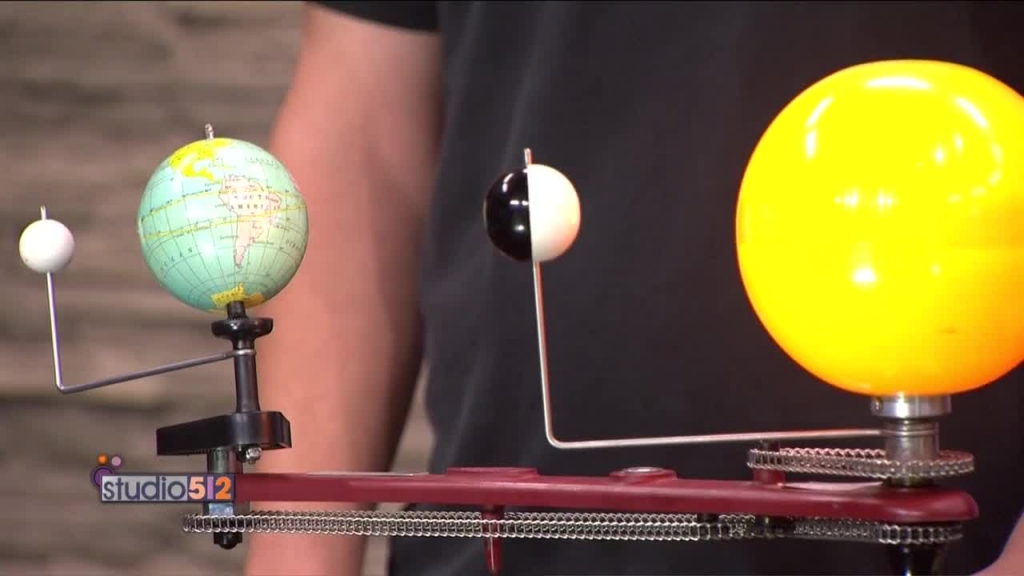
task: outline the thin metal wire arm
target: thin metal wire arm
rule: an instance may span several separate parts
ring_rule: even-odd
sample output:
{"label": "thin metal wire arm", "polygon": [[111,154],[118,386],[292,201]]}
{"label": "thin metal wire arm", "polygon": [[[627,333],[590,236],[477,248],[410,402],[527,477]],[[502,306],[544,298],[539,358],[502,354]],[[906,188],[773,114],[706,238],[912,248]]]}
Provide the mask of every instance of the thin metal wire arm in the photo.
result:
{"label": "thin metal wire arm", "polygon": [[[254,350],[231,350],[214,355],[172,363],[87,383],[72,385],[64,384],[56,313],[54,281],[53,274],[46,274],[48,308],[55,382],[56,389],[63,394],[75,393],[185,369],[218,362],[242,355],[253,354]],[[40,208],[41,219],[47,219],[47,212],[45,207]]]}
{"label": "thin metal wire arm", "polygon": [[551,403],[541,271],[539,263],[533,262],[533,273],[541,384],[543,415],[546,438],[550,445],[559,449],[582,449],[615,448],[668,445],[718,444],[722,443],[797,440],[813,440],[875,437],[883,435],[882,429],[837,429],[794,431],[780,431],[695,435],[635,438],[571,441],[559,440],[554,433]]}

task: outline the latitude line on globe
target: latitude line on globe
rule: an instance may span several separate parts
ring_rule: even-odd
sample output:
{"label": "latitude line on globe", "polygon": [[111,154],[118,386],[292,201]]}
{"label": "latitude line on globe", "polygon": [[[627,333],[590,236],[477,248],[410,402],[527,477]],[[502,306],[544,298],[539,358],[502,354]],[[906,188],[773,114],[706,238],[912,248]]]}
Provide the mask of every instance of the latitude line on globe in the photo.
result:
{"label": "latitude line on globe", "polygon": [[[216,257],[214,258],[218,269],[222,271],[218,277],[212,274],[207,278],[202,280],[196,287],[189,292],[189,299],[202,299],[201,296],[208,291],[216,291],[218,282],[217,278],[228,278],[228,274],[224,273],[221,257],[223,252],[229,254],[233,251],[233,247],[229,245],[225,246],[213,246],[212,251]],[[236,280],[233,276],[231,280]]]}
{"label": "latitude line on globe", "polygon": [[[298,207],[289,207],[289,208],[270,212],[260,213],[255,215],[240,217],[222,217],[215,220],[204,220],[206,225],[202,226],[198,223],[191,224],[164,231],[150,233],[145,235],[143,239],[152,240],[164,237],[196,233],[206,229],[214,228],[227,223],[248,222],[258,222],[263,219],[271,217],[274,213],[293,212],[300,212],[302,209]],[[300,232],[297,228],[289,228],[289,231]]]}
{"label": "latitude line on globe", "polygon": [[277,266],[278,260],[278,256],[280,255],[281,249],[277,247],[274,251],[274,255],[272,256],[270,265],[272,269],[278,270]]}
{"label": "latitude line on globe", "polygon": [[296,272],[304,254],[308,231],[305,202],[293,179],[280,162],[266,159],[268,153],[257,146],[241,141],[220,138],[218,147],[201,140],[183,146],[158,168],[147,186],[145,204],[139,216],[139,235],[161,284],[177,298],[203,311],[217,312],[232,301],[239,301],[250,307],[259,305],[276,295]]}
{"label": "latitude line on globe", "polygon": [[[218,223],[218,219],[206,219],[210,225],[205,228],[210,237],[211,247],[212,252],[222,279],[226,279],[230,276],[224,269],[223,261],[221,257],[221,252],[226,248],[220,245],[219,238],[214,230]],[[203,282],[202,296],[209,296],[217,287],[217,282],[212,276]],[[219,189],[215,195],[215,199],[219,199]],[[216,305],[211,296],[211,307]],[[232,284],[236,279],[232,274]],[[196,300],[202,299],[197,296]]]}
{"label": "latitude line on globe", "polygon": [[[206,262],[206,259],[202,257],[202,249],[198,244],[193,234],[192,239],[192,243],[197,251],[195,255],[198,259],[206,273],[207,278],[212,277],[212,274]],[[203,280],[197,274],[197,284],[192,287],[190,291],[190,297],[196,293],[198,286],[202,284]],[[182,204],[187,214],[189,214],[188,197],[187,195],[182,195]],[[190,271],[192,269],[191,263],[189,264]],[[194,269],[193,272],[195,274]]]}
{"label": "latitude line on globe", "polygon": [[[157,216],[158,214],[183,203],[185,196],[195,199],[206,197],[213,197],[217,198],[221,193],[220,188],[213,189],[209,188],[202,191],[185,194],[183,192],[183,197],[168,201],[158,207],[151,207],[147,213],[139,219],[144,220],[148,218]],[[289,196],[293,194],[290,191],[267,187],[267,192],[274,193],[284,196]],[[291,207],[279,209],[290,211],[302,210],[298,207],[290,206]],[[165,181],[170,181],[170,178]]]}
{"label": "latitude line on globe", "polygon": [[[178,237],[170,237],[170,241],[160,244],[166,255],[167,250],[166,245],[172,242],[176,251],[179,253],[179,258],[169,267],[165,273],[177,272],[179,278],[186,282],[191,287],[195,287],[198,282],[202,280],[188,262],[188,259],[182,255],[181,249],[178,243]],[[179,268],[182,263],[186,264],[189,271],[195,276],[196,282],[191,282]],[[170,215],[165,211],[164,218],[169,228],[171,226]]]}
{"label": "latitude line on globe", "polygon": [[[217,288],[219,288],[217,278],[211,277],[211,278],[203,281],[202,284],[193,291],[189,293],[189,297],[199,299],[206,303],[207,298],[203,298],[207,292],[218,292]],[[211,299],[209,305],[215,307],[217,306]],[[232,282],[237,281],[237,278],[232,276]],[[229,275],[223,275],[219,278],[227,278]],[[225,252],[227,250],[221,250]]]}
{"label": "latitude line on globe", "polygon": [[[213,231],[213,227],[209,227],[205,229],[210,236],[210,250],[215,256],[214,261],[217,265],[217,270],[220,270],[220,278],[227,278],[227,274],[224,271],[224,265],[217,253],[222,249],[217,246],[217,238]],[[195,290],[202,292],[213,289],[214,279],[213,273],[200,283],[200,287]],[[194,233],[191,238],[199,252],[198,257],[205,262],[206,260],[202,247],[199,246],[199,241]],[[198,299],[200,297],[195,292],[189,294],[190,298],[194,296]]]}
{"label": "latitude line on globe", "polygon": [[[166,274],[176,273],[183,281],[187,282],[188,280],[179,270],[175,270],[180,262],[170,263],[175,260],[171,253],[169,253],[167,244],[174,242],[174,248],[180,252],[180,247],[172,236],[154,245],[144,241],[142,245],[151,247],[150,253],[154,256],[158,257],[162,256],[163,264],[158,267]],[[179,184],[169,177],[156,182],[161,183],[169,183],[172,185]],[[179,195],[184,194],[184,189],[179,185],[175,186],[176,191]],[[164,220],[171,226],[169,215],[163,211]],[[148,239],[151,235],[143,234],[142,240]],[[151,225],[155,228],[152,218],[150,220]],[[190,287],[197,284],[189,282]],[[150,206],[152,206],[152,199],[150,199]],[[159,254],[156,252],[159,248]],[[194,270],[191,271],[195,274]]]}
{"label": "latitude line on globe", "polygon": [[[183,196],[166,202],[157,207],[151,206],[149,212],[142,218],[155,217],[160,213],[179,205],[183,203],[185,194],[183,190]],[[189,193],[186,195],[193,198],[201,198],[211,196],[216,197],[220,194],[220,189],[214,190],[208,187],[205,190]],[[171,177],[163,181],[169,182],[173,180]]]}
{"label": "latitude line on globe", "polygon": [[[186,256],[182,256],[182,258],[174,261],[171,265],[164,267],[164,275],[170,275],[174,274],[188,285],[189,297],[187,300],[192,300],[191,296],[204,290],[205,281],[197,274]],[[168,255],[168,250],[167,245],[173,242],[175,248],[179,253],[182,252],[175,236],[169,236],[164,240],[154,246],[159,247],[161,252],[168,261],[173,260]],[[181,270],[179,267],[182,263],[186,263],[189,270],[196,278],[196,282],[191,282]],[[177,193],[184,199],[187,195],[182,182],[175,182],[175,187]],[[168,227],[172,227],[169,212],[165,210],[161,210],[162,215],[167,223]],[[181,204],[186,210],[187,215],[187,204]],[[196,257],[202,257],[200,252]],[[174,183],[173,179],[167,180]]]}
{"label": "latitude line on globe", "polygon": [[[166,177],[160,177],[162,174],[158,169],[144,191],[142,202],[146,208],[145,212],[139,215],[137,225],[140,241],[146,236],[146,230],[154,228],[150,216],[153,212],[154,208],[154,202],[152,197],[148,192],[162,185],[172,183],[173,179]],[[156,249],[158,246],[151,245],[145,242],[141,242],[142,252],[146,262],[149,263],[152,258],[156,256]]]}
{"label": "latitude line on globe", "polygon": [[[256,286],[260,289],[253,292],[263,292],[267,290],[267,285],[259,280],[258,273],[247,276],[239,281],[236,271],[233,275],[233,280],[236,284],[241,283],[247,286]],[[298,265],[298,261],[294,254],[289,250],[274,246],[260,245],[261,249],[271,250],[278,254],[283,256],[288,259],[291,268],[297,269]],[[189,296],[191,297],[199,293],[214,289],[217,283],[217,279],[201,280],[200,284],[192,287]],[[214,249],[218,253],[225,253],[233,256],[233,247],[225,245]],[[220,265],[220,259],[218,258],[218,265]],[[227,277],[223,273],[222,278]],[[276,263],[276,258],[272,263]],[[176,263],[173,267],[180,263]]]}
{"label": "latitude line on globe", "polygon": [[[190,291],[195,291],[196,287],[202,284],[202,280],[188,261],[187,257],[183,257],[183,261],[187,264],[189,269],[196,277],[196,282],[191,284],[190,285]],[[181,196],[183,206],[186,212],[186,217],[188,213],[187,204],[184,199],[187,197],[183,182],[178,182],[178,191]],[[165,211],[163,212],[169,228],[171,225],[170,216],[169,212]],[[174,238],[175,246],[181,253],[180,246],[178,243],[178,239]],[[185,276],[180,270],[178,272],[180,276]],[[177,268],[177,264],[171,267],[173,268]],[[166,243],[161,244],[165,245]]]}
{"label": "latitude line on globe", "polygon": [[[202,282],[202,277],[200,277],[193,267],[190,261],[190,257],[184,255],[184,251],[181,250],[180,237],[174,237],[175,248],[176,248],[181,256],[182,260],[187,266],[189,270],[195,277],[196,282],[191,284],[192,289],[194,290],[196,286]],[[184,193],[184,188],[182,188],[182,202],[187,216],[188,212],[188,203],[184,200],[188,197]],[[168,223],[168,227],[171,226],[169,213],[165,211],[165,219]],[[184,273],[179,271],[180,276],[184,276]],[[209,274],[208,269],[206,274]]]}
{"label": "latitude line on globe", "polygon": [[[274,247],[271,241],[274,232],[273,215],[267,217],[268,228],[266,234],[266,243],[259,246],[262,250],[260,260],[254,275],[259,278],[266,256],[267,250],[273,247],[275,253],[271,258],[270,269],[277,270],[278,257],[281,251],[280,247]],[[260,172],[264,176],[263,181],[267,183],[265,189],[268,194],[277,194],[281,201],[281,206],[274,212],[278,215],[285,214],[294,207],[285,204],[291,195],[289,192],[273,190],[270,185],[271,178],[267,174],[266,168],[262,164],[258,164]],[[246,255],[251,263],[252,253],[250,250]],[[251,248],[257,248],[256,243],[254,242]],[[297,265],[290,268],[297,271]]]}
{"label": "latitude line on globe", "polygon": [[[220,256],[221,246],[219,246],[219,239],[214,230],[217,223],[217,219],[205,219],[209,225],[204,229],[209,235],[211,244],[210,245],[218,269],[220,273],[220,278],[226,279],[228,276],[224,269],[222,260]],[[207,295],[206,293],[214,291],[216,286],[216,282],[212,276],[202,283],[202,289],[203,295]],[[193,233],[194,239],[198,231]],[[211,297],[211,305],[216,305],[212,301]],[[202,299],[198,297],[194,300]],[[200,257],[204,257],[201,253]]]}
{"label": "latitude line on globe", "polygon": [[[270,258],[270,269],[275,270],[280,270],[278,267],[278,259],[283,251],[282,247],[274,247],[273,254]],[[269,240],[270,232],[272,231],[267,231],[267,240]],[[297,265],[291,267],[297,271]]]}
{"label": "latitude line on globe", "polygon": [[[260,254],[260,258],[254,275],[259,278],[263,272],[263,267],[266,257],[266,246],[263,246]],[[269,187],[270,177],[267,173],[266,169],[260,164],[258,164],[260,172],[263,176],[263,181],[268,183],[267,190],[267,194],[273,194]],[[270,243],[272,235],[274,231],[273,216],[268,216],[267,242]],[[286,194],[277,194],[281,201],[281,205],[275,213],[282,214],[285,207],[286,198]],[[247,257],[251,257],[251,252],[248,252]]]}
{"label": "latitude line on globe", "polygon": [[[209,291],[215,291],[218,283],[218,279],[211,274],[207,279],[197,278],[197,283],[189,283],[189,291],[186,300],[194,301],[199,300],[205,300],[199,297]],[[216,238],[213,234],[213,228],[208,228],[204,229],[211,234],[212,244],[214,254],[225,252],[232,252],[233,246],[217,246],[216,242]],[[186,263],[188,259],[184,258],[167,267],[165,274],[175,271],[182,263]],[[221,271],[220,277],[225,279],[230,276],[223,272],[223,266],[219,257],[215,258],[218,267]],[[231,277],[234,284],[237,280],[237,274],[233,271]],[[158,245],[162,248],[172,240],[165,240]],[[201,252],[192,257],[202,258]],[[216,307],[211,301],[210,307]],[[179,272],[179,277],[183,276]]]}
{"label": "latitude line on globe", "polygon": [[[234,238],[234,242],[231,243],[232,248],[231,255],[231,263],[234,266],[229,266],[231,270],[231,285],[237,287],[241,284],[239,277],[239,264],[234,261],[234,254],[236,249],[234,246],[238,241],[240,230],[241,228],[239,219],[240,215],[236,212],[231,210],[227,202],[222,202],[225,209],[235,216],[230,226],[233,230],[232,238]],[[243,284],[242,297],[244,300],[246,290]],[[218,259],[221,263],[223,267],[223,261]],[[248,252],[244,255],[247,256]],[[223,185],[220,187],[223,189]]]}
{"label": "latitude line on globe", "polygon": [[159,258],[160,263],[159,267],[165,275],[171,273],[171,269],[173,268],[172,260],[166,245],[170,241],[169,239],[153,246],[152,245],[151,255]]}
{"label": "latitude line on globe", "polygon": [[279,256],[283,255],[289,261],[288,263],[290,268],[297,269],[299,264],[293,255],[283,248],[276,246],[267,246],[266,248],[273,251],[274,255],[271,261],[271,270],[277,265]]}
{"label": "latitude line on globe", "polygon": [[[180,253],[180,246],[176,242],[177,236],[193,234],[203,231],[209,232],[216,251],[234,249],[227,246],[217,247],[217,237],[213,235],[214,229],[221,225],[234,222],[234,219],[219,219],[212,224],[207,220],[193,226],[176,228],[174,234],[165,232],[145,234],[143,238],[151,240],[158,238],[163,240],[151,245],[151,250],[159,248],[165,260],[175,259],[167,251],[166,245],[173,243]],[[301,233],[300,229],[295,227],[283,226],[273,226],[277,230],[290,232]],[[289,250],[281,248],[274,249],[285,253],[294,263],[295,259]],[[262,247],[273,242],[261,242],[254,245]],[[170,270],[181,262],[177,262],[166,269]],[[170,227],[170,219],[165,214],[165,219]],[[192,255],[192,257],[202,257],[201,253]],[[188,255],[183,258],[190,258]],[[226,275],[221,271],[222,276]]]}

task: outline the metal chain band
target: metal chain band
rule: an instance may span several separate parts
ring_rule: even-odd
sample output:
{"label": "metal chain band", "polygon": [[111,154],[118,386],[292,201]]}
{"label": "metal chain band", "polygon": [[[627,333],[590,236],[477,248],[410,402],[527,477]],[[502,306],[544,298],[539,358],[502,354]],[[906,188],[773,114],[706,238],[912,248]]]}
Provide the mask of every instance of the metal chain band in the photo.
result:
{"label": "metal chain band", "polygon": [[229,516],[207,515],[190,515],[185,518],[183,527],[186,532],[273,532],[395,537],[480,537],[554,539],[692,541],[707,540],[731,540],[747,538],[755,525],[753,516],[724,516],[713,522],[701,522],[693,514],[537,513],[510,513],[499,519],[484,518],[475,512],[410,511],[388,512],[303,512],[275,511]]}
{"label": "metal chain band", "polygon": [[974,458],[969,452],[941,451],[937,459],[903,462],[886,459],[885,451],[881,449],[801,448],[783,448],[778,450],[751,449],[748,454],[748,464],[749,468],[787,472],[881,479],[928,479],[949,477],[969,474],[974,471]]}
{"label": "metal chain band", "polygon": [[802,539],[847,540],[885,544],[921,545],[949,543],[963,538],[962,524],[937,525],[899,525],[849,520],[819,519],[804,519],[795,524],[792,537]]}
{"label": "metal chain band", "polygon": [[241,533],[292,533],[395,537],[446,537],[585,540],[672,541],[714,541],[788,537],[792,538],[841,540],[893,544],[929,544],[953,541],[962,538],[960,526],[905,526],[830,519],[801,519],[784,522],[777,526],[749,515],[722,515],[713,520],[705,520],[693,514],[567,513],[545,512],[509,513],[500,519],[491,519],[474,512],[401,511],[397,512],[307,512],[274,511],[235,515],[189,515],[184,518],[183,530],[192,533],[236,532]]}

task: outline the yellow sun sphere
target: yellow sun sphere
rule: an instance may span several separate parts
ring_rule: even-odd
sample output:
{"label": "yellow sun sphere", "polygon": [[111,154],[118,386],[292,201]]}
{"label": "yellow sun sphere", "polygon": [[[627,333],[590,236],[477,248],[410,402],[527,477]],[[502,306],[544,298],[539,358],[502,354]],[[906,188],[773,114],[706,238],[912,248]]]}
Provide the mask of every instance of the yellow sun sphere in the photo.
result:
{"label": "yellow sun sphere", "polygon": [[795,98],[773,121],[756,147],[743,178],[736,215],[736,237],[739,267],[752,307],[771,336],[791,358],[815,376],[840,389],[871,396],[952,394],[982,387],[1012,370],[1024,359],[1024,157],[1024,98],[1001,82],[969,67],[934,61],[884,61],[855,66],[826,77]]}

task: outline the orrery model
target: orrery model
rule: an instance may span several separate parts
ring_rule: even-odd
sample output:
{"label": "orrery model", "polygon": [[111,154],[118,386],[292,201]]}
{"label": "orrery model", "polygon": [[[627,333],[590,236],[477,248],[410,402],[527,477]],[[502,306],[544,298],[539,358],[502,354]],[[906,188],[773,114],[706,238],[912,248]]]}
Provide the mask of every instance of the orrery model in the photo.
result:
{"label": "orrery model", "polygon": [[[568,251],[580,230],[581,208],[573,183],[556,168],[535,162],[526,148],[524,166],[497,179],[483,198],[484,230],[497,251],[532,267],[545,432],[550,445],[564,450],[748,442],[750,478],[687,479],[678,471],[639,465],[597,477],[545,475],[532,468],[456,468],[442,474],[358,472],[269,474],[244,471],[267,450],[291,448],[290,425],[284,414],[260,406],[255,343],[272,332],[273,320],[248,315],[283,289],[299,270],[308,236],[306,205],[292,177],[275,157],[251,143],[216,136],[207,124],[206,137],[177,150],[156,169],[141,199],[137,223],[144,259],[159,284],[185,304],[223,316],[212,323],[212,334],[231,343],[224,352],[79,385],[65,384],[61,364],[53,276],[72,261],[75,242],[69,229],[46,213],[24,230],[19,247],[26,266],[46,276],[56,385],[61,393],[74,393],[220,361],[233,361],[236,410],[156,430],[156,452],[163,456],[206,454],[207,472],[235,475],[234,501],[209,503],[183,519],[186,533],[212,533],[215,544],[232,549],[246,532],[303,532],[343,535],[462,537],[482,539],[481,558],[497,574],[502,540],[514,538],[645,540],[652,546],[675,546],[682,542],[791,538],[856,541],[879,545],[890,553],[894,574],[938,574],[944,548],[963,537],[963,525],[980,515],[973,497],[939,482],[974,471],[972,455],[939,448],[939,421],[951,417],[951,397],[993,383],[1024,360],[1024,313],[1016,296],[1024,291],[1024,239],[1017,230],[1024,214],[1024,99],[999,81],[969,67],[934,61],[883,61],[854,66],[828,76],[798,95],[771,123],[750,158],[738,195],[735,226],[738,267],[753,310],[783,352],[821,381],[849,393],[852,410],[861,405],[879,419],[872,429],[744,432],[690,436],[563,441],[556,436],[549,399],[549,383],[541,267]],[[251,511],[251,501],[456,504],[479,511]],[[863,437],[863,449],[792,446],[787,443]],[[830,482],[800,482],[802,474],[834,476]],[[786,394],[783,382],[767,394]]]}

